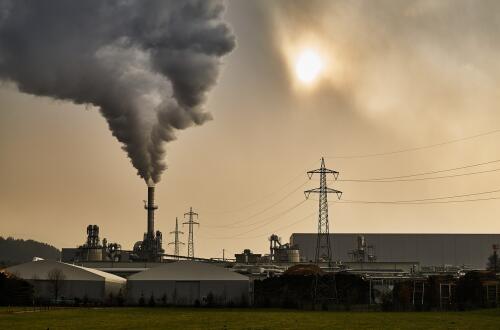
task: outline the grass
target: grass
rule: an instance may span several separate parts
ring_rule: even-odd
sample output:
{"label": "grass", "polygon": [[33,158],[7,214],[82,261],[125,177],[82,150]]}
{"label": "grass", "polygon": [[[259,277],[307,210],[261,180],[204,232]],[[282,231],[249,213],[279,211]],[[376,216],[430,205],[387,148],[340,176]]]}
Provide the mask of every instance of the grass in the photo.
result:
{"label": "grass", "polygon": [[395,312],[337,312],[301,311],[274,309],[198,309],[176,308],[77,308],[55,309],[47,311],[30,312],[22,308],[0,308],[0,329],[136,329],[388,329],[500,329],[500,309],[462,312],[415,312],[411,313]]}

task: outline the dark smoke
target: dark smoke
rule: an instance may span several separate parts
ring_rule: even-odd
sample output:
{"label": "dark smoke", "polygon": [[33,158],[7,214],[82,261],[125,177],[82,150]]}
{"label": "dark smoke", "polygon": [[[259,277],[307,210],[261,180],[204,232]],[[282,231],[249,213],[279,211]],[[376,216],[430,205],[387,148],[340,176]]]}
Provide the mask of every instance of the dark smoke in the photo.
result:
{"label": "dark smoke", "polygon": [[225,6],[219,1],[110,0],[50,0],[46,1],[30,0],[0,0],[0,79],[14,82],[21,92],[97,106],[106,119],[114,136],[120,141],[140,176],[158,182],[165,167],[163,160],[165,152],[164,143],[175,139],[175,131],[195,125],[201,125],[212,117],[201,108],[207,92],[216,83],[221,57],[234,49],[235,40],[227,24],[221,20]]}

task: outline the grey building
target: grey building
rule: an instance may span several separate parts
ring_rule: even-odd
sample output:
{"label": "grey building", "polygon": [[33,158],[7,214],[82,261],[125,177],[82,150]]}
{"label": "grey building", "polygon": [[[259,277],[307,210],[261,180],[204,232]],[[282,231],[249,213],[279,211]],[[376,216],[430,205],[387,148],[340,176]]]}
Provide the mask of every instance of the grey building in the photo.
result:
{"label": "grey building", "polygon": [[219,305],[248,303],[250,284],[249,278],[221,266],[192,261],[179,261],[171,263],[167,263],[130,276],[127,285],[127,298],[129,304],[137,304],[142,296],[146,303],[153,297],[157,303],[164,303],[176,305],[193,305],[197,302],[202,304],[212,297],[212,302]]}
{"label": "grey building", "polygon": [[[372,246],[377,261],[386,262],[419,262],[422,267],[429,266],[441,266],[448,265],[459,266],[463,265],[478,269],[485,269],[488,258],[492,253],[492,244],[500,244],[500,234],[430,234],[370,233],[366,234],[358,233],[335,233],[329,235],[332,246],[333,261],[352,261],[352,251],[357,249],[358,236],[363,235],[367,244]],[[314,260],[317,234],[311,233],[293,233],[290,238],[290,243],[299,247],[302,262]]]}

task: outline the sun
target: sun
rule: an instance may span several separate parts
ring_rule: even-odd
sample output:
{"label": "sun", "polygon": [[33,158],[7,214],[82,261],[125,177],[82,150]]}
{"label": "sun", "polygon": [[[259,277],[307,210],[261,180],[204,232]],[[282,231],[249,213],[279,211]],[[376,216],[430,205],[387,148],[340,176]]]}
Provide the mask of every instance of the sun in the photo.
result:
{"label": "sun", "polygon": [[295,72],[297,77],[299,81],[305,84],[310,84],[316,81],[320,75],[323,69],[324,65],[323,61],[321,57],[318,52],[312,49],[304,49],[297,57],[295,63]]}

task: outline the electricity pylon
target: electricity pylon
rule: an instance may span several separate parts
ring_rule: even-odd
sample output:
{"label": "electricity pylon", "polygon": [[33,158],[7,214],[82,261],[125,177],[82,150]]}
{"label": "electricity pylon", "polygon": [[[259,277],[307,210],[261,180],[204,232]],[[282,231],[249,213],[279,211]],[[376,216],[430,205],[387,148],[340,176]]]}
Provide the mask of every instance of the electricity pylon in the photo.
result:
{"label": "electricity pylon", "polygon": [[188,221],[183,223],[183,224],[187,224],[189,225],[188,244],[188,257],[194,257],[194,248],[193,229],[193,225],[195,224],[199,225],[199,223],[194,221],[193,216],[196,216],[197,220],[198,218],[198,214],[194,212],[193,211],[191,206],[189,212],[184,214],[184,218],[188,215],[189,215],[189,219]]}
{"label": "electricity pylon", "polygon": [[336,181],[340,172],[338,172],[325,167],[324,157],[321,160],[321,168],[307,172],[309,179],[311,179],[314,174],[320,174],[320,186],[321,187],[305,191],[304,193],[307,199],[311,193],[319,193],[319,207],[318,228],[315,257],[315,263],[318,264],[322,261],[327,261],[329,266],[331,266],[332,256],[329,232],[328,203],[327,195],[330,193],[335,193],[340,200],[342,192],[334,189],[328,188],[327,185],[326,175],[331,173]]}
{"label": "electricity pylon", "polygon": [[174,241],[167,244],[170,245],[174,244],[174,254],[177,260],[179,259],[179,251],[180,245],[184,245],[184,243],[179,241],[179,234],[185,234],[181,231],[179,231],[178,226],[178,219],[176,216],[176,218],[175,230],[169,233],[171,234],[174,234]]}

